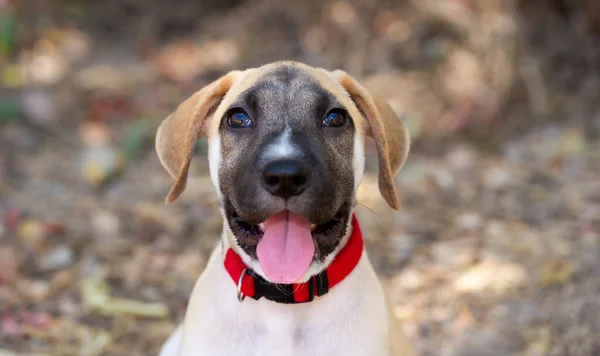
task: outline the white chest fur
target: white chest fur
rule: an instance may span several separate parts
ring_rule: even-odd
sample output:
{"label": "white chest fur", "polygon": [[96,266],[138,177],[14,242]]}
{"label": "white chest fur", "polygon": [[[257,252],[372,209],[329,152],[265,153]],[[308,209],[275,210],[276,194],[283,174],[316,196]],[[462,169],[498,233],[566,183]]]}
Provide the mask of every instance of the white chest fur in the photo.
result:
{"label": "white chest fur", "polygon": [[232,355],[255,355],[266,356],[275,355],[306,356],[331,355],[390,355],[389,326],[384,294],[368,259],[365,253],[357,266],[347,278],[324,295],[309,303],[290,305],[276,303],[263,298],[258,301],[248,298],[239,304],[236,295],[236,287],[223,267],[224,252],[218,247],[212,254],[206,269],[194,288],[183,328],[178,330],[164,347],[161,356]]}

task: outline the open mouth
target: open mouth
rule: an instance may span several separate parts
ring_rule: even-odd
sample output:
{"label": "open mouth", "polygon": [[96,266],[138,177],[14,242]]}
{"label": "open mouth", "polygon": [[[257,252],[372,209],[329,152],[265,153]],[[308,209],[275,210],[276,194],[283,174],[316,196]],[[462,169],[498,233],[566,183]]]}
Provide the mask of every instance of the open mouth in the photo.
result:
{"label": "open mouth", "polygon": [[[265,229],[265,221],[258,224],[251,224],[245,221],[234,211],[230,220],[230,225],[237,238],[240,239],[243,244],[250,245],[257,245],[260,240],[263,236]],[[332,219],[322,224],[310,224],[310,232],[313,239],[318,243],[319,241],[324,242],[328,237],[344,235],[345,227],[348,220],[348,213],[341,211],[339,211]],[[319,258],[319,252],[318,249],[315,253],[315,258]]]}
{"label": "open mouth", "polygon": [[313,261],[319,261],[335,250],[344,235],[349,217],[349,213],[344,209],[335,214],[333,218],[322,224],[313,224],[306,220],[300,215],[287,210],[274,214],[261,223],[253,224],[244,220],[235,212],[231,213],[230,224],[241,248],[253,258],[257,259],[266,277],[274,283],[294,283],[305,275]]}

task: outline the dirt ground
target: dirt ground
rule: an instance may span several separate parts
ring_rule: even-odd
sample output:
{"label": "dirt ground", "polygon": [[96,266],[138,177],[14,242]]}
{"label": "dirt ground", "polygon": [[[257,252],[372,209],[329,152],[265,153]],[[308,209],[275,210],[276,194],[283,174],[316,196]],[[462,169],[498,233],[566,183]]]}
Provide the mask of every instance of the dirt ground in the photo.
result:
{"label": "dirt ground", "polygon": [[393,212],[378,194],[374,145],[367,146],[367,173],[359,190],[357,214],[364,231],[368,253],[392,299],[395,314],[422,356],[591,356],[600,355],[600,108],[597,96],[600,80],[600,8],[592,1],[488,1],[446,0],[400,1],[181,1],[172,3],[144,0],[95,2],[77,1],[0,1],[0,355],[153,355],[184,315],[188,296],[219,236],[222,223],[206,160],[206,141],[199,141],[186,192],[175,205],[162,203],[172,182],[158,161],[152,145],[156,127],[184,98],[228,70],[253,66],[280,59],[294,59],[331,69],[343,68],[383,95],[410,126],[414,144],[409,160],[397,178],[402,208]]}

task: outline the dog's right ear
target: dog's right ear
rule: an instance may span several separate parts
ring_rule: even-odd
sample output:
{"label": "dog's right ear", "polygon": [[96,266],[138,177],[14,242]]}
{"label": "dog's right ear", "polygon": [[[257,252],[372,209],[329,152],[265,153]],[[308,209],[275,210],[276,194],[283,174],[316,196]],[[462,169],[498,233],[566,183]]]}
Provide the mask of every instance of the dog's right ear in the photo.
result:
{"label": "dog's right ear", "polygon": [[211,83],[195,93],[179,105],[177,109],[162,122],[157,132],[155,144],[159,159],[162,165],[175,180],[175,181],[166,198],[166,203],[170,203],[176,200],[186,188],[187,177],[196,142],[200,137],[207,136],[205,119],[212,114],[230,88],[235,78],[240,72],[230,72],[230,73]]}

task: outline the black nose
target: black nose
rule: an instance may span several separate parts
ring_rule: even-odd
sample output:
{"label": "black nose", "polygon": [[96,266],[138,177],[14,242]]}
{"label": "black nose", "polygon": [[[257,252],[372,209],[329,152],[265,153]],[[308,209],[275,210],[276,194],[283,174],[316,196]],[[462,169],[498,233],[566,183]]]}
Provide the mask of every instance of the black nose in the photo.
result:
{"label": "black nose", "polygon": [[305,163],[295,160],[280,160],[269,163],[265,168],[263,172],[263,185],[273,195],[282,197],[286,199],[290,197],[298,195],[302,193],[308,185],[308,183],[310,176],[310,167]]}

